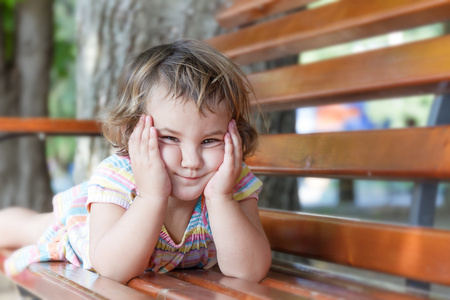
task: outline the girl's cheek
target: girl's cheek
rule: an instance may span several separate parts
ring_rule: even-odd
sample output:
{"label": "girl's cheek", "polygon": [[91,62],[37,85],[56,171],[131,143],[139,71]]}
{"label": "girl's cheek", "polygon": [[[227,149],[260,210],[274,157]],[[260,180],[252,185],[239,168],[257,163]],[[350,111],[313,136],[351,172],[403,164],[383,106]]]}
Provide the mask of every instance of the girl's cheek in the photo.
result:
{"label": "girl's cheek", "polygon": [[222,164],[224,157],[224,147],[217,147],[219,148],[214,148],[210,149],[207,151],[205,151],[204,156],[205,156],[204,161],[208,162],[210,164],[211,168],[216,169]]}
{"label": "girl's cheek", "polygon": [[179,147],[175,145],[170,145],[162,143],[159,143],[159,148],[161,156],[161,157],[164,162],[168,167],[173,166],[180,162],[181,160],[181,151]]}

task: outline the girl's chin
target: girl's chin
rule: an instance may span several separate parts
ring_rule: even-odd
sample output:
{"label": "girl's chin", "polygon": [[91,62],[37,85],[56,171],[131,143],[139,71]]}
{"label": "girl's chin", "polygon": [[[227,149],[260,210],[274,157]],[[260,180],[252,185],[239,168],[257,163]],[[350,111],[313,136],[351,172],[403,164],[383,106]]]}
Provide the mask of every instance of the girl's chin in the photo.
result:
{"label": "girl's chin", "polygon": [[170,196],[178,200],[183,201],[189,201],[196,200],[202,195],[203,191],[203,189],[199,191],[189,191],[185,189],[178,191],[173,191],[172,189],[172,192]]}

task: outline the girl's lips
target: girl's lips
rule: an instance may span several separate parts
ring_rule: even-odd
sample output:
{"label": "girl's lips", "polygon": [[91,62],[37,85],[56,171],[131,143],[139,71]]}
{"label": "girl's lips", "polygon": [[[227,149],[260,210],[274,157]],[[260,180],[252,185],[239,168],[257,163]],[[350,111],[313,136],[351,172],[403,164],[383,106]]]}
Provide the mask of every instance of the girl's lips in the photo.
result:
{"label": "girl's lips", "polygon": [[187,180],[196,180],[200,178],[200,176],[196,177],[187,177],[179,175],[178,176],[180,177]]}

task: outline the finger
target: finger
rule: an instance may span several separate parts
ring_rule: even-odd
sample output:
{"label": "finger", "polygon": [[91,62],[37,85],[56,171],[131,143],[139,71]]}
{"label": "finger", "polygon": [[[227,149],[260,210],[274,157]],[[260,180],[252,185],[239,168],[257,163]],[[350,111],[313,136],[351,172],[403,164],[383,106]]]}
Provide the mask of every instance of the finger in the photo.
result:
{"label": "finger", "polygon": [[235,162],[236,167],[239,167],[242,163],[242,141],[237,128],[235,120],[231,120],[230,125],[230,132],[234,150]]}
{"label": "finger", "polygon": [[140,150],[142,154],[147,154],[148,152],[148,145],[150,137],[150,134],[151,120],[150,116],[146,115],[144,119],[145,121],[143,130],[141,135],[140,144]]}
{"label": "finger", "polygon": [[145,115],[142,115],[139,119],[139,120],[135,126],[133,130],[131,135],[130,136],[130,140],[131,138],[135,139],[136,137],[140,137],[143,128],[144,120]]}
{"label": "finger", "polygon": [[154,151],[154,152],[158,153],[159,151],[158,137],[156,128],[152,126],[150,129],[150,137],[148,143],[150,152]]}
{"label": "finger", "polygon": [[222,165],[223,165],[228,168],[233,168],[234,166],[234,149],[232,140],[231,135],[228,131],[225,135],[224,142],[225,140],[224,159]]}
{"label": "finger", "polygon": [[152,117],[150,115],[149,117],[149,126],[150,124],[149,133],[149,138],[148,143],[149,147],[149,151],[158,150],[159,152],[158,134],[156,129],[154,126],[154,121]]}
{"label": "finger", "polygon": [[129,144],[129,149],[128,149],[130,154],[135,153],[137,152],[135,151],[139,151],[139,141],[140,141],[144,125],[144,115],[142,115],[139,120],[134,129],[133,130],[132,134],[130,135]]}

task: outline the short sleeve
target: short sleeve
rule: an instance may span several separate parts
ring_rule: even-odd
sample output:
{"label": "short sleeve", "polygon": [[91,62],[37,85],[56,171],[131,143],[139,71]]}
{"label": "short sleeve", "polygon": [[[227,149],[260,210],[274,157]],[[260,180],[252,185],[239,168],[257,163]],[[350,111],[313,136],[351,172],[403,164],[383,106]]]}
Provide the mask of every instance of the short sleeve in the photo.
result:
{"label": "short sleeve", "polygon": [[238,201],[253,197],[257,199],[259,193],[262,188],[263,183],[252,173],[247,165],[243,163],[242,171],[233,191],[233,198]]}
{"label": "short sleeve", "polygon": [[110,203],[118,205],[128,210],[136,195],[136,186],[129,158],[116,155],[112,155],[99,164],[90,178],[88,186],[88,197],[86,207],[90,212],[90,205],[93,203]]}

